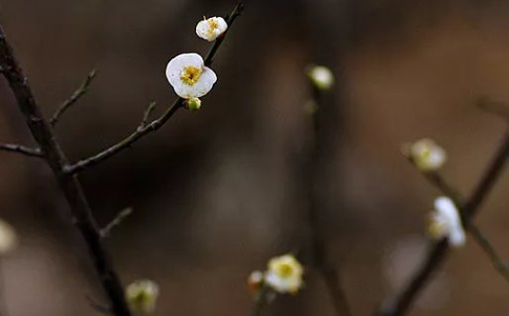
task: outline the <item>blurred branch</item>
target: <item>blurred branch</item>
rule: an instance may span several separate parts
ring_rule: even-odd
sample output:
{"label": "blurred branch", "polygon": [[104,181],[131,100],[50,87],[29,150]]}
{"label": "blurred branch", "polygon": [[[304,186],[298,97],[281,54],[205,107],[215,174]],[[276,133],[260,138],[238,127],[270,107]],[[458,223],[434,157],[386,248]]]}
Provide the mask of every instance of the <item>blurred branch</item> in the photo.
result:
{"label": "blurred branch", "polygon": [[22,145],[16,144],[0,143],[0,150],[5,151],[21,154],[32,157],[36,157],[40,158],[44,157],[42,152],[39,148],[35,148],[27,147]]}
{"label": "blurred branch", "polygon": [[[398,294],[395,300],[384,305],[378,313],[378,315],[385,316],[400,316],[406,313],[420,292],[427,284],[431,278],[445,260],[449,252],[447,239],[444,238],[437,242],[432,242],[429,250],[422,264],[414,274],[407,286]],[[460,207],[460,209],[464,223],[467,227],[477,212],[496,182],[503,170],[509,154],[509,131],[506,130],[503,140],[498,150],[495,154],[481,178],[473,194],[464,206]]]}
{"label": "blurred branch", "polygon": [[49,121],[50,125],[54,127],[58,122],[59,118],[73,105],[83,96],[87,93],[91,84],[97,73],[96,69],[93,69],[87,76],[86,78],[77,90],[72,94],[70,98],[64,101],[59,107],[53,115]]}
{"label": "blurred branch", "polygon": [[502,118],[503,119],[505,119],[506,123],[509,123],[509,107],[505,104],[501,102],[492,101],[486,97],[480,97],[476,102],[477,106],[481,109],[489,113],[493,114]]}
{"label": "blurred branch", "polygon": [[[185,106],[185,99],[179,97],[159,118],[149,123],[147,123],[148,116],[156,104],[151,104],[147,109],[139,126],[133,133],[123,140],[116,144],[91,157],[83,159],[65,168],[66,174],[74,174],[100,163],[130,147],[138,140],[147,135],[158,130],[181,108]],[[243,12],[243,5],[239,2],[225,20],[229,26],[228,30],[219,38],[215,41],[208,53],[204,61],[206,66],[210,66],[217,51],[224,40],[228,31],[237,17]]]}
{"label": "blurred branch", "polygon": [[258,316],[260,315],[263,308],[266,304],[268,300],[269,289],[264,283],[260,289],[260,291],[256,297],[250,313],[249,315],[252,316]]}
{"label": "blurred branch", "polygon": [[315,108],[309,114],[312,119],[313,125],[313,136],[308,147],[307,158],[307,164],[304,164],[304,168],[303,186],[307,192],[308,201],[307,210],[307,219],[310,231],[311,250],[312,258],[325,283],[337,316],[351,316],[352,314],[346,295],[341,285],[340,275],[333,265],[330,261],[326,248],[326,243],[320,233],[319,211],[322,207],[321,197],[317,191],[317,180],[319,176],[319,167],[323,162],[325,151],[329,149],[321,143],[321,138],[327,138],[328,135],[322,132],[328,130],[324,125],[331,122],[323,119],[330,114],[326,112],[327,108],[325,102],[323,102],[323,90],[319,88],[310,81]]}
{"label": "blurred branch", "polygon": [[112,230],[116,227],[120,225],[126,218],[132,214],[133,210],[133,209],[129,207],[123,210],[107,225],[102,229],[101,228],[100,234],[102,238],[104,238],[108,237]]}

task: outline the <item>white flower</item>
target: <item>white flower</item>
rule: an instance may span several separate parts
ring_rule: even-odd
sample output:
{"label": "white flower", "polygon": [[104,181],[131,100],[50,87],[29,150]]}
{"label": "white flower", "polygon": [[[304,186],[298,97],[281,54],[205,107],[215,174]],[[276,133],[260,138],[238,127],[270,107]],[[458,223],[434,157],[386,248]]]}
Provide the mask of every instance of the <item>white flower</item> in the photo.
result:
{"label": "white flower", "polygon": [[318,88],[324,90],[329,90],[332,86],[334,83],[334,76],[331,70],[328,68],[324,66],[311,66],[308,71],[308,75],[313,84]]}
{"label": "white flower", "polygon": [[268,264],[268,269],[265,276],[265,283],[277,292],[282,293],[288,293],[295,294],[303,285],[303,267],[294,256],[288,254],[271,259]]}
{"label": "white flower", "polygon": [[6,253],[15,247],[17,243],[17,237],[16,233],[14,229],[11,225],[6,222],[2,220],[0,220],[0,255]]}
{"label": "white flower", "polygon": [[458,247],[465,245],[466,239],[465,232],[461,222],[460,213],[452,200],[447,197],[439,197],[434,201],[435,210],[431,213],[430,220],[430,224],[428,228],[428,232],[433,238],[438,239],[445,237],[447,238],[451,246]]}
{"label": "white flower", "polygon": [[132,310],[137,312],[148,313],[152,313],[155,309],[156,303],[159,293],[159,289],[158,285],[154,282],[150,280],[146,279],[142,279],[134,282],[129,285],[126,289],[126,297]]}
{"label": "white flower", "polygon": [[217,77],[213,70],[205,66],[202,57],[195,53],[187,53],[185,54],[181,54],[173,58],[168,64],[166,70],[166,75],[169,82],[173,87],[177,95],[185,99],[198,98],[207,94],[212,88],[217,79]]}
{"label": "white flower", "polygon": [[406,153],[412,160],[415,165],[420,171],[427,172],[431,172],[438,171],[445,163],[447,159],[447,154],[445,150],[437,144],[436,144],[434,140],[426,138],[424,138],[410,144],[408,149]]}
{"label": "white flower", "polygon": [[228,26],[225,20],[221,17],[212,17],[208,19],[205,18],[197,24],[196,29],[196,34],[201,38],[211,42],[215,40],[222,34],[227,30]]}

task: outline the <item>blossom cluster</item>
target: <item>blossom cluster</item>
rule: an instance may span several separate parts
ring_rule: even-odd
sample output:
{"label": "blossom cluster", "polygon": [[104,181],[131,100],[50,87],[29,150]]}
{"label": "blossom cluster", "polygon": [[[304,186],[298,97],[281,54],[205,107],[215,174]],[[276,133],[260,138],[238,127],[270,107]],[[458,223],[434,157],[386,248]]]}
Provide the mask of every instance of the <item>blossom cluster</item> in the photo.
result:
{"label": "blossom cluster", "polygon": [[[170,60],[166,68],[166,75],[167,79],[177,95],[186,100],[186,105],[189,110],[197,110],[201,107],[201,102],[199,98],[205,95],[210,91],[217,80],[217,76],[213,70],[205,65],[203,58],[198,53],[183,53]],[[200,21],[196,27],[196,34],[201,38],[210,42],[214,41],[221,37],[228,28],[227,22],[221,17],[213,17]]]}

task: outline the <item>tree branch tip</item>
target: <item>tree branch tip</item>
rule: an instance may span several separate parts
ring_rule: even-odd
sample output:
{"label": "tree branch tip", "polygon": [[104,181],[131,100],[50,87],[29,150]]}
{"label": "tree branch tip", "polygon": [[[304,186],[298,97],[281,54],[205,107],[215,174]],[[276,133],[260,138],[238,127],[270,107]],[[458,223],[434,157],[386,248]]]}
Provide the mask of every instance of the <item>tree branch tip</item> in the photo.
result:
{"label": "tree branch tip", "polygon": [[127,207],[119,212],[111,222],[102,229],[100,230],[100,234],[101,238],[107,238],[110,234],[113,229],[118,226],[129,216],[133,213],[133,208],[131,207]]}
{"label": "tree branch tip", "polygon": [[15,153],[22,154],[31,157],[42,158],[45,156],[44,155],[40,148],[34,148],[23,146],[25,145],[16,144],[0,143],[0,150]]}

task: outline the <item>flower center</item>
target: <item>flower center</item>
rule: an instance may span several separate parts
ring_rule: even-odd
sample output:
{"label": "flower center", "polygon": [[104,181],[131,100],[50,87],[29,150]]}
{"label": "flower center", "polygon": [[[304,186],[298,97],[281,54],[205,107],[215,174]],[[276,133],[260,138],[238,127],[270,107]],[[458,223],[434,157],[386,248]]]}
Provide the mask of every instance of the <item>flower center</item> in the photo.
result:
{"label": "flower center", "polygon": [[278,275],[283,278],[287,278],[291,276],[292,275],[294,271],[294,267],[291,265],[287,263],[284,263],[280,265],[277,270]]}
{"label": "flower center", "polygon": [[207,35],[212,36],[214,32],[219,26],[219,25],[215,19],[210,19],[208,23],[208,28]]}
{"label": "flower center", "polygon": [[202,73],[202,69],[198,67],[192,66],[188,66],[187,68],[186,66],[182,72],[180,77],[183,82],[188,85],[194,85],[199,79]]}

